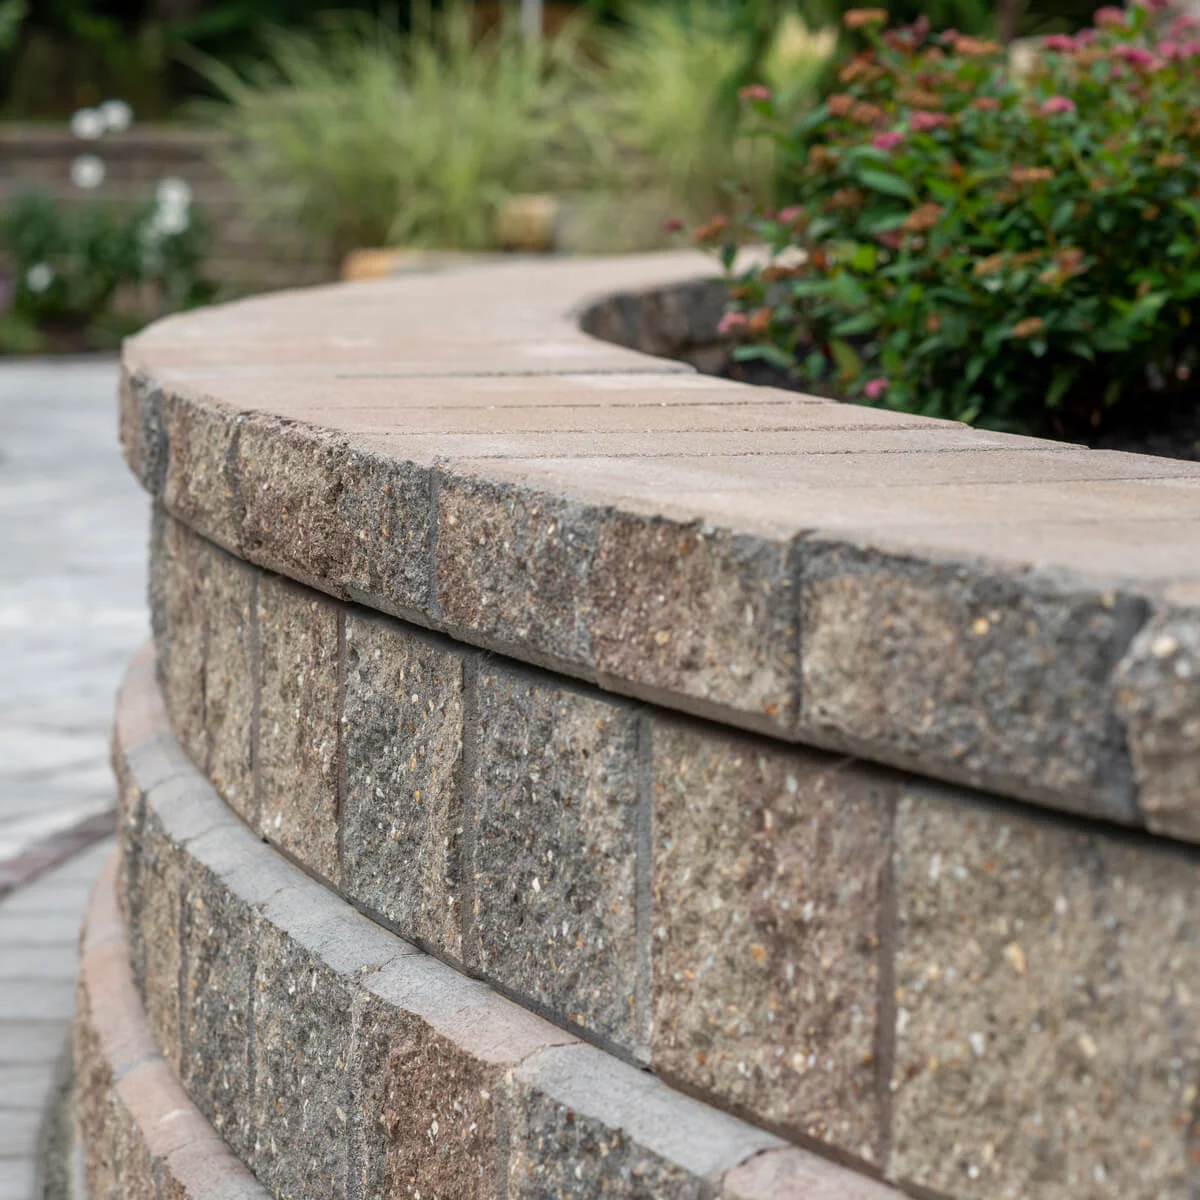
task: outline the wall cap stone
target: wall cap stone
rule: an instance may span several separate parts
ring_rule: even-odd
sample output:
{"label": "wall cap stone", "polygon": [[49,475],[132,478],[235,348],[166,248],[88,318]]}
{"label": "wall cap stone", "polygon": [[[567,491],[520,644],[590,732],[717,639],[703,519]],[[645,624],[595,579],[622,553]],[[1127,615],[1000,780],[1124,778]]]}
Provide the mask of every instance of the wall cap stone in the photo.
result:
{"label": "wall cap stone", "polygon": [[[125,344],[121,435],[132,469],[171,514],[236,555],[325,591],[602,687],[784,739],[821,746],[1072,812],[1199,841],[1200,740],[1193,739],[1196,677],[1174,674],[1168,701],[1136,635],[1151,623],[1169,623],[1182,656],[1191,656],[1200,570],[1200,465],[1070,446],[720,380],[584,333],[578,325],[666,352],[713,341],[709,260],[691,253],[515,264],[278,294],[164,319]],[[605,322],[604,297],[617,295],[623,318]],[[639,323],[656,322],[663,336],[637,341]]]}

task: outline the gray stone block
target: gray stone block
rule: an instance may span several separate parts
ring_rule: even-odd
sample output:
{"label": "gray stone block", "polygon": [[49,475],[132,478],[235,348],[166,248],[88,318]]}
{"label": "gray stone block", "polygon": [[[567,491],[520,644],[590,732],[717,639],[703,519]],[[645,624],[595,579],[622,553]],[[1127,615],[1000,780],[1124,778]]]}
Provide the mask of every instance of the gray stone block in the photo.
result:
{"label": "gray stone block", "polygon": [[653,723],[653,914],[650,922],[653,970],[652,1060],[659,1071],[766,1121],[877,1163],[884,1141],[881,1082],[875,1058],[881,968],[882,886],[889,854],[890,788],[887,778],[841,759],[725,734],[701,725],[658,718]]}
{"label": "gray stone block", "polygon": [[351,613],[346,616],[346,671],[342,725],[346,764],[346,789],[342,815],[344,892],[383,916],[402,934],[461,958],[461,887],[460,848],[462,824],[461,768],[463,728],[462,653],[394,624]]}
{"label": "gray stone block", "polygon": [[634,708],[502,668],[480,669],[476,687],[477,747],[472,780],[473,910],[470,914],[469,963],[487,977],[630,1049],[635,1046],[637,954],[635,867],[637,830],[637,720]]}
{"label": "gray stone block", "polygon": [[1171,849],[971,803],[959,793],[912,791],[899,806],[896,837],[897,942],[892,1174],[900,1181],[969,1200],[1015,1200],[1035,1194],[1071,1200],[1109,1196],[1141,1200],[1191,1196],[1188,1132],[1192,1125],[1200,1058],[1195,1032],[1200,990],[1200,931],[1195,918],[1199,881],[1195,864]]}

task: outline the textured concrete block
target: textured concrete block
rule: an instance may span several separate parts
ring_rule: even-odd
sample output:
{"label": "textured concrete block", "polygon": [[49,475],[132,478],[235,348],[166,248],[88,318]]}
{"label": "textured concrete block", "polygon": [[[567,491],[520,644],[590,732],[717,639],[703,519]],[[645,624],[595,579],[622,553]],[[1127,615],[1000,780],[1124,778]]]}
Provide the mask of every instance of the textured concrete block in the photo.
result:
{"label": "textured concrete block", "polygon": [[253,1016],[255,1092],[252,1117],[255,1136],[252,1161],[253,1173],[281,1200],[307,1200],[311,1197],[338,1198],[346,1196],[346,1155],[351,1023],[352,985],[301,945],[265,920],[258,927]]}
{"label": "textured concrete block", "polygon": [[179,1074],[185,1089],[217,1134],[245,1161],[251,1157],[254,1141],[252,1122],[251,1010],[255,972],[257,913],[215,879],[207,868],[192,857],[187,864],[189,882],[183,920],[184,970],[182,989],[182,1048]]}
{"label": "textured concrete block", "polygon": [[636,1041],[635,987],[637,972],[635,882],[637,823],[637,728],[634,708],[507,670],[481,668],[476,685],[477,748],[474,756],[472,862],[471,964],[489,978],[631,1049]]}
{"label": "textured concrete block", "polygon": [[806,542],[803,588],[803,729],[870,754],[1086,813],[1120,821],[1134,820],[1129,764],[1111,706],[1110,676],[1142,617],[1143,605],[1114,593],[1088,593],[1024,575],[968,571],[953,563],[939,564],[843,546]]}
{"label": "textured concrete block", "polygon": [[1150,622],[1133,641],[1116,674],[1116,704],[1125,726],[1139,791],[1139,804],[1150,829],[1192,841],[1200,841],[1200,609],[1174,611]]}
{"label": "textured concrete block", "polygon": [[206,618],[204,678],[204,715],[207,740],[207,776],[229,805],[254,824],[253,737],[255,722],[255,655],[257,636],[257,593],[259,572],[208,543],[201,556]]}
{"label": "textured concrete block", "polygon": [[971,804],[965,797],[931,790],[906,796],[899,808],[896,833],[897,953],[892,1174],[895,1178],[968,1200],[1015,1200],[1034,1194],[1064,1200],[1147,1200],[1190,1196],[1187,1135],[1194,1119],[1200,1048],[1195,1035],[1200,997],[1200,933],[1195,918],[1200,881],[1195,864],[1167,847],[1098,834]]}
{"label": "textured concrete block", "polygon": [[202,769],[206,768],[207,740],[204,724],[204,664],[205,620],[204,585],[201,570],[202,541],[185,526],[167,517],[156,522],[151,564],[150,594],[154,635],[164,699],[172,730],[193,762]]}
{"label": "textured concrete block", "polygon": [[461,770],[463,709],[461,652],[386,622],[351,613],[346,617],[346,677],[342,722],[346,764],[346,787],[342,823],[345,893],[386,917],[406,937],[417,939],[456,957],[461,957],[461,892],[460,847],[462,824]]}
{"label": "textured concrete block", "polygon": [[232,551],[239,549],[238,520],[241,496],[234,468],[234,454],[245,418],[184,389],[173,388],[169,397],[161,400],[167,459],[161,494],[164,505],[178,519],[207,538]]}
{"label": "textured concrete block", "polygon": [[444,621],[472,639],[482,638],[495,647],[519,647],[521,659],[542,663],[567,662],[586,668],[594,662],[591,612],[580,594],[579,580],[586,579],[595,548],[594,522],[586,506],[502,484],[491,484],[449,476],[439,483],[435,595]]}
{"label": "textured concrete block", "polygon": [[881,888],[889,852],[889,785],[880,776],[818,753],[780,749],[751,739],[723,736],[708,727],[656,718],[653,728],[653,1062],[662,1073],[714,1094],[761,1119],[877,1162],[883,1135],[875,1054],[880,962]]}
{"label": "textured concrete block", "polygon": [[337,832],[337,752],[339,717],[338,670],[340,609],[327,600],[278,577],[263,574],[259,583],[259,625],[261,648],[261,691],[259,729],[259,828],[269,839],[295,855],[313,871],[336,883],[339,879]]}
{"label": "textured concrete block", "polygon": [[796,715],[796,612],[794,548],[788,539],[777,542],[654,518],[620,514],[605,522],[599,534],[590,584],[597,671],[616,680],[637,680],[639,694],[685,695],[714,708],[729,707],[755,714],[767,728],[790,729]]}
{"label": "textured concrete block", "polygon": [[488,1200],[497,1195],[496,1126],[494,1109],[503,1069],[468,1053],[452,1039],[439,1035],[424,1021],[372,996],[360,1005],[353,1071],[358,1080],[356,1170],[363,1196],[443,1196],[463,1200]]}
{"label": "textured concrete block", "polygon": [[902,1200],[901,1193],[888,1186],[805,1151],[790,1147],[754,1156],[725,1176],[721,1193],[722,1200]]}
{"label": "textured concrete block", "polygon": [[708,1200],[723,1174],[757,1153],[782,1147],[782,1141],[669,1089],[661,1081],[590,1046],[551,1047],[521,1063],[512,1074],[508,1095],[509,1160],[508,1195],[512,1197],[612,1197],[624,1200],[656,1200],[660,1197]]}
{"label": "textured concrete block", "polygon": [[180,921],[184,883],[176,845],[166,832],[156,813],[148,810],[142,827],[137,892],[129,898],[131,920],[130,952],[134,975],[156,1041],[164,1056],[176,1069],[179,1065],[180,999]]}

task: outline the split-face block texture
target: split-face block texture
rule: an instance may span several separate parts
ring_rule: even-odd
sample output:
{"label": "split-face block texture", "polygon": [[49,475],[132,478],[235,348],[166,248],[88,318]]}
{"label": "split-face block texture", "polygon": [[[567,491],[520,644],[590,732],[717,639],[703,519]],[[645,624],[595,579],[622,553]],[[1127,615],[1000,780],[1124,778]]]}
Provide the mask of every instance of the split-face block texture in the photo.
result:
{"label": "split-face block texture", "polygon": [[196,1108],[162,1056],[134,982],[124,921],[117,902],[118,869],[115,858],[101,874],[88,912],[83,937],[76,1018],[73,1033],[73,1057],[76,1076],[75,1108],[90,1195],[136,1200],[266,1200],[269,1195]]}
{"label": "split-face block texture", "polygon": [[[1200,952],[1186,914],[1194,902],[1195,863],[1184,846],[1008,811],[979,795],[660,712],[491,657],[283,583],[289,617],[258,611],[260,630],[311,629],[310,605],[319,609],[342,672],[325,687],[341,705],[304,709],[307,739],[341,746],[334,828],[316,845],[341,847],[336,871],[295,839],[278,844],[395,932],[482,977],[510,997],[719,1106],[904,1183],[955,1196],[1017,1195],[1035,1179],[1047,1197],[1090,1197],[1101,1179],[1112,1194],[1157,1196],[1190,1184],[1189,1108],[1200,1071],[1188,1009]],[[411,1060],[408,1037],[362,1012],[374,1062]],[[1133,647],[1153,671],[1175,671],[1189,649],[1178,633]],[[249,987],[236,973],[252,954],[231,935],[223,989]],[[270,987],[314,987],[272,959]],[[303,786],[274,792],[288,829]],[[193,977],[186,958],[163,957],[162,978]],[[1125,667],[1131,713],[1149,684]],[[346,1027],[346,997],[329,1006],[329,1029]],[[335,1051],[305,1086],[345,1069]],[[400,1100],[376,1097],[400,1126]],[[163,873],[148,842],[143,871]],[[1136,1119],[1116,1096],[1137,1095]],[[1091,618],[1108,621],[1115,610],[1100,603]],[[144,921],[172,927],[151,905]],[[276,594],[264,575],[257,595]],[[278,840],[265,820],[255,830]]]}
{"label": "split-face block texture", "polygon": [[[703,377],[656,354],[710,363],[728,350],[715,330],[725,291],[702,258],[687,255],[531,265],[389,281],[373,288],[268,297],[163,321],[126,344],[121,435],[132,470],[167,511],[232,554],[329,594],[662,706],[1057,808],[1197,840],[1195,688],[1164,679],[1131,643],[1139,631],[1170,625],[1186,656],[1200,629],[1194,599],[1177,604],[1172,591],[1195,585],[1200,474],[1196,465],[1099,452]],[[201,750],[231,783],[245,768],[241,698],[223,695],[219,678],[177,697],[181,719],[200,702],[229,711],[230,730]]]}
{"label": "split-face block texture", "polygon": [[[174,1026],[180,1073],[192,1100],[272,1195],[290,1200],[403,1195],[480,1198],[594,1195],[597,1179],[614,1200],[642,1200],[662,1196],[788,1200],[802,1183],[823,1187],[829,1195],[884,1200],[897,1194],[671,1089],[664,1083],[561,1030],[384,930],[295,867],[250,832],[186,761],[145,787],[163,729],[138,746],[123,742],[123,715],[152,683],[144,669],[125,687],[114,749],[124,781],[123,802],[143,810],[131,823],[144,832],[123,851],[141,859],[151,852],[185,883],[176,937],[182,968]],[[92,1167],[93,1187],[132,1173],[105,1160]],[[756,1179],[743,1170],[763,1156],[777,1163],[773,1179]],[[83,1105],[104,1081],[90,1065],[82,1074]],[[109,1141],[90,1125],[85,1134],[102,1158]],[[155,1045],[149,1024],[127,1058]],[[145,907],[129,904],[134,929],[142,922]],[[114,900],[110,924],[122,925]],[[136,998],[131,971],[126,991]]]}

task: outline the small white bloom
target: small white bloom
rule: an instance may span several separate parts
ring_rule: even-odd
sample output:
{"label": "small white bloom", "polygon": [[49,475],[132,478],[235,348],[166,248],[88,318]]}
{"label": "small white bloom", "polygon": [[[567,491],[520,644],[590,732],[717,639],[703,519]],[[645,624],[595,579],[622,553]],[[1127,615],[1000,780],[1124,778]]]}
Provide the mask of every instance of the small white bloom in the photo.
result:
{"label": "small white bloom", "polygon": [[35,294],[39,294],[47,290],[55,280],[55,273],[52,267],[46,263],[39,263],[30,267],[26,274],[25,281],[29,290]]}
{"label": "small white bloom", "polygon": [[75,137],[85,140],[95,140],[102,137],[107,127],[107,122],[100,110],[93,108],[85,108],[74,113],[70,121],[70,131]]}
{"label": "small white bloom", "polygon": [[177,177],[165,177],[158,183],[156,191],[156,200],[161,209],[185,209],[190,205],[192,198],[192,189],[185,179]]}
{"label": "small white bloom", "polygon": [[97,187],[104,181],[106,170],[103,160],[92,154],[85,154],[75,157],[70,166],[70,178],[73,185],[82,189],[91,190]]}
{"label": "small white bloom", "polygon": [[124,101],[119,99],[106,101],[100,105],[98,110],[108,131],[118,133],[127,131],[131,126],[133,118],[132,108]]}
{"label": "small white bloom", "polygon": [[152,235],[157,238],[174,236],[183,233],[188,227],[190,222],[187,207],[160,207],[155,211],[151,220]]}

